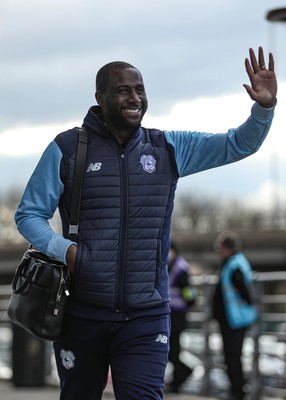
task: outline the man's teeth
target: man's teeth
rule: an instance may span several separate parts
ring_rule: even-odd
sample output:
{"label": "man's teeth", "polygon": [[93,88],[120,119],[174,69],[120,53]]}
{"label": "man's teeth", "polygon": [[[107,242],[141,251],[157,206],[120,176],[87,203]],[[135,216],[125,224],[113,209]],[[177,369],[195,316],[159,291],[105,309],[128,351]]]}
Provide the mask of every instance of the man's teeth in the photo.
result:
{"label": "man's teeth", "polygon": [[126,109],[126,111],[131,113],[135,113],[139,112],[140,109],[138,108],[136,109]]}

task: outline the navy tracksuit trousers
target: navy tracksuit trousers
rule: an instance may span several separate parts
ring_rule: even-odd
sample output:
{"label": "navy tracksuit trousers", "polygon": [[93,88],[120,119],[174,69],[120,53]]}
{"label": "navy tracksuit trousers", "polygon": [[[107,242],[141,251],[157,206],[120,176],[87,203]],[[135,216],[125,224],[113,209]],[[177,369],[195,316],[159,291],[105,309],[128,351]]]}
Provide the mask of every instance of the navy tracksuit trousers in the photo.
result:
{"label": "navy tracksuit trousers", "polygon": [[107,381],[110,366],[114,392],[117,400],[163,400],[163,390],[166,366],[168,359],[170,327],[169,315],[143,317],[121,322],[111,322],[87,320],[68,315],[66,320],[61,339],[54,343],[54,347],[57,365],[61,386],[61,400],[100,400]]}

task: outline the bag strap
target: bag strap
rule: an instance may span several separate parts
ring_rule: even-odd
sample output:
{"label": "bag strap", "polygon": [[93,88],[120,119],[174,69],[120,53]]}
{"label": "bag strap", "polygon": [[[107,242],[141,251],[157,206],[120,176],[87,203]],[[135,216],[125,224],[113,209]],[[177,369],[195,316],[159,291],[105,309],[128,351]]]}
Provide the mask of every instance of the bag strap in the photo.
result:
{"label": "bag strap", "polygon": [[22,293],[30,283],[32,280],[37,269],[37,265],[35,263],[33,266],[29,271],[24,281],[20,281],[20,286],[18,286],[18,281],[20,280],[21,276],[22,272],[25,268],[27,264],[30,260],[30,258],[27,251],[24,255],[19,265],[13,278],[12,285],[13,292],[17,294]]}
{"label": "bag strap", "polygon": [[87,130],[83,127],[80,128],[76,128],[78,132],[78,141],[76,159],[72,192],[72,198],[70,218],[69,225],[69,236],[78,236],[80,206],[83,178],[84,173],[86,156],[87,152],[88,134]]}

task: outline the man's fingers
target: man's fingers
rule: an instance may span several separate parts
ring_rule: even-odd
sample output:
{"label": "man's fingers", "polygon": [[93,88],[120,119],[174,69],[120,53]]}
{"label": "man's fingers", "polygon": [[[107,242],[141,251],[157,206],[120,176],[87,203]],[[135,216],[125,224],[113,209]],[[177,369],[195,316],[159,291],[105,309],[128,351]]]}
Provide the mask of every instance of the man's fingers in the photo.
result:
{"label": "man's fingers", "polygon": [[265,63],[264,56],[263,48],[261,47],[259,47],[258,54],[259,64],[259,68],[262,69],[266,69]]}
{"label": "man's fingers", "polygon": [[243,84],[244,87],[251,98],[252,100],[256,100],[253,98],[255,97],[255,93],[251,87],[252,86],[246,85],[248,84]]}
{"label": "man's fingers", "polygon": [[251,79],[254,74],[254,72],[252,68],[248,59],[246,57],[245,61],[245,65],[246,71],[250,79],[251,81]]}
{"label": "man's fingers", "polygon": [[[245,60],[245,64],[246,70],[250,78],[261,70],[267,70],[265,62],[263,47],[259,47],[258,54],[258,61],[256,57],[254,51],[251,47],[249,50],[249,60],[247,57]],[[268,67],[269,71],[275,72],[274,71],[274,58],[272,53],[269,53],[269,58]]]}
{"label": "man's fingers", "polygon": [[255,73],[259,72],[260,68],[258,63],[253,49],[251,47],[249,50],[250,59],[251,63],[254,73]]}
{"label": "man's fingers", "polygon": [[274,58],[272,53],[269,53],[269,69],[270,71],[274,71]]}
{"label": "man's fingers", "polygon": [[[262,70],[266,69],[266,66],[265,61],[263,48],[260,46],[258,50],[258,59],[257,59],[254,51],[251,47],[249,50],[250,59],[250,63],[254,73],[258,73],[261,69]],[[269,70],[274,71],[274,59],[272,53],[269,53],[269,62],[268,66]],[[249,73],[249,69],[248,67],[248,71]]]}

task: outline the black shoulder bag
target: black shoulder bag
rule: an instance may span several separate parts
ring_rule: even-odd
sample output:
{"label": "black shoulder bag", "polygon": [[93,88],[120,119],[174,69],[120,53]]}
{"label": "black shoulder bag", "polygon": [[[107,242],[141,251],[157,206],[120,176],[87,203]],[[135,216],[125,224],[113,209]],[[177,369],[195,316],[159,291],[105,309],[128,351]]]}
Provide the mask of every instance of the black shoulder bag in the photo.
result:
{"label": "black shoulder bag", "polygon": [[[37,337],[48,340],[54,341],[59,338],[65,314],[69,293],[70,282],[71,278],[69,270],[65,264],[53,259],[38,251],[30,247],[24,254],[21,261],[16,270],[12,283],[12,292],[7,311],[9,317],[12,322],[28,331]],[[88,137],[88,132],[83,128],[78,128],[78,142],[72,196],[72,200],[69,229],[69,237],[78,236],[78,231],[82,184],[86,157]]]}

